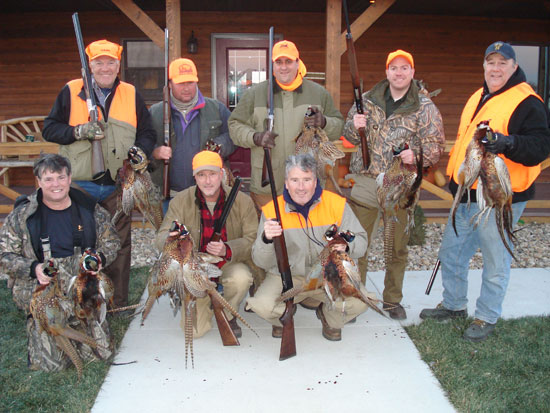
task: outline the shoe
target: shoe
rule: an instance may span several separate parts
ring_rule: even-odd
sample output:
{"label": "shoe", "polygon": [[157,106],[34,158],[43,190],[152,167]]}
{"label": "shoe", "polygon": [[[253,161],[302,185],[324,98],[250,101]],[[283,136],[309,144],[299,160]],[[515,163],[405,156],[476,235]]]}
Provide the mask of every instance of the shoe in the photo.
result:
{"label": "shoe", "polygon": [[467,309],[454,311],[448,309],[444,307],[442,303],[439,303],[435,308],[431,309],[423,309],[419,316],[422,319],[433,319],[438,321],[442,321],[457,318],[467,318]]}
{"label": "shoe", "polygon": [[236,338],[241,338],[242,336],[242,330],[240,326],[238,325],[236,316],[228,322]]}
{"label": "shoe", "polygon": [[322,333],[323,337],[330,341],[341,341],[341,329],[337,328],[333,328],[329,326],[326,320],[322,311],[322,305],[319,305],[316,310],[317,318],[321,320],[322,324]]}
{"label": "shoe", "polygon": [[282,338],[283,332],[283,327],[281,326],[277,326],[273,325],[272,328],[272,337],[275,338]]}
{"label": "shoe", "polygon": [[299,304],[303,307],[310,310],[316,310],[322,302],[313,299],[309,297],[300,302]]}
{"label": "shoe", "polygon": [[392,319],[399,320],[403,320],[407,318],[406,312],[405,310],[400,303],[386,303],[386,301],[383,305],[383,310],[388,311],[389,314]]}
{"label": "shoe", "polygon": [[485,340],[493,331],[496,325],[497,324],[491,324],[484,321],[476,318],[465,331],[463,337],[465,339],[472,342],[479,342]]}

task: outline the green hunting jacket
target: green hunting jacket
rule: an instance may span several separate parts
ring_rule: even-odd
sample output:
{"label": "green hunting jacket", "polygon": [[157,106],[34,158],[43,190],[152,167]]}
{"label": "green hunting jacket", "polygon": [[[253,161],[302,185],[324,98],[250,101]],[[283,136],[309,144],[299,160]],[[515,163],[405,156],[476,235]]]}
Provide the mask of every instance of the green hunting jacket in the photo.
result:
{"label": "green hunting jacket", "polygon": [[[293,91],[285,91],[279,88],[275,82],[274,89],[274,126],[273,131],[279,135],[275,139],[276,146],[271,151],[273,170],[278,194],[282,194],[284,178],[284,163],[289,156],[295,154],[295,140],[303,127],[304,117],[309,106],[317,106],[326,118],[325,131],[330,140],[336,140],[341,136],[344,120],[342,114],[336,109],[328,91],[317,83],[304,79],[302,85]],[[251,180],[250,191],[259,194],[270,194],[270,186],[261,187],[261,178],[264,155],[263,148],[255,145],[253,141],[254,133],[266,130],[266,121],[268,114],[267,102],[268,82],[264,81],[250,89],[245,93],[230,117],[228,123],[231,138],[236,145],[247,148],[251,148]]]}

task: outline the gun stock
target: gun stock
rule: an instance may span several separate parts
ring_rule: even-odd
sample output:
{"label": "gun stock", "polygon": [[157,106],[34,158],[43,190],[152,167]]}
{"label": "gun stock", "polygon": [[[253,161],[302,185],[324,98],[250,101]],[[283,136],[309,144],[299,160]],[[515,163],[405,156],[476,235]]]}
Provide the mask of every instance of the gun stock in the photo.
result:
{"label": "gun stock", "polygon": [[[170,134],[171,110],[170,96],[169,79],[169,31],[166,27],[165,32],[165,82],[163,90],[163,121],[164,143],[165,146],[171,147]],[[163,196],[166,200],[170,199],[170,177],[169,173],[170,169],[169,166],[170,160],[165,158],[164,162],[163,175]]]}
{"label": "gun stock", "polygon": [[[90,118],[90,121],[97,122],[99,117],[98,107],[93,88],[92,77],[89,67],[84,45],[81,29],[79,21],[78,13],[74,13],[72,17],[79,54],[82,69],[81,70],[87,105]],[[92,162],[91,166],[92,170],[92,179],[97,179],[102,177],[105,173],[105,166],[101,141],[99,140],[91,140],[92,158]]]}
{"label": "gun stock", "polygon": [[[285,302],[285,309],[280,319],[283,326],[283,331],[280,352],[280,361],[290,358],[296,355],[296,350],[294,324],[293,318],[294,308],[293,297]],[[283,293],[293,288],[293,284],[288,257],[284,232],[280,236],[273,238],[274,247],[275,251],[278,268],[282,279]],[[271,192],[274,205],[276,220],[282,225],[281,215],[278,203],[269,148],[264,148],[264,157],[271,187]]]}
{"label": "gun stock", "polygon": [[439,259],[438,259],[435,265],[430,278],[426,289],[425,294],[428,295],[430,294],[431,290],[441,263]]}
{"label": "gun stock", "polygon": [[[351,32],[347,7],[347,1],[343,0],[344,12],[347,28],[346,39],[349,63],[353,89],[355,106],[358,114],[364,114],[362,99],[362,95],[361,84],[358,67],[357,59],[355,51],[353,38]],[[366,171],[370,165],[370,157],[367,144],[367,141],[365,128],[361,128],[358,130],[360,137],[361,147],[361,151],[363,162],[363,169]]]}
{"label": "gun stock", "polygon": [[224,346],[239,346],[240,344],[231,327],[224,311],[223,310],[223,306],[216,298],[214,292],[209,291],[208,293],[210,297],[214,314],[222,342]]}

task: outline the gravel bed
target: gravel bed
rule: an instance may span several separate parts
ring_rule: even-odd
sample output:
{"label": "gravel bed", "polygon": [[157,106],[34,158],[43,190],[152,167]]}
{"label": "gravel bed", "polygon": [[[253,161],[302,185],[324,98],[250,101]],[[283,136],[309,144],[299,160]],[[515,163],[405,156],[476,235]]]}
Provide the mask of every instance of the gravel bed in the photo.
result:
{"label": "gravel bed", "polygon": [[[518,260],[512,260],[512,268],[550,268],[550,257],[548,241],[550,230],[550,224],[527,223],[520,226],[516,234],[515,254]],[[432,270],[436,260],[445,224],[425,224],[426,230],[426,243],[422,246],[409,246],[409,259],[407,270]],[[154,230],[149,228],[133,228],[132,233],[132,266],[151,266],[159,254],[152,244],[155,234]],[[380,228],[377,235],[371,245],[369,255],[369,271],[376,271],[384,269],[382,228]],[[477,251],[470,263],[470,269],[479,269],[483,266],[481,252]]]}

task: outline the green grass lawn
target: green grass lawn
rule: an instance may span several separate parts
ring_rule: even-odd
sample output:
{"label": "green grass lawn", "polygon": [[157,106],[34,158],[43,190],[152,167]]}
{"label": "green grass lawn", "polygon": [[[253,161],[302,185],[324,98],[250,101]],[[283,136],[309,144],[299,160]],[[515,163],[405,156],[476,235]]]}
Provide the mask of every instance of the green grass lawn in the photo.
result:
{"label": "green grass lawn", "polygon": [[[85,365],[82,379],[78,382],[76,370],[72,367],[61,372],[50,373],[39,371],[30,371],[27,366],[27,343],[24,313],[17,309],[11,297],[11,291],[7,289],[7,282],[0,280],[0,412],[87,412],[91,409],[109,368],[109,362],[98,361]],[[133,304],[138,303],[146,284],[149,268],[143,268],[131,269],[129,303]],[[118,348],[131,320],[127,318],[108,316],[110,326],[115,342],[115,346]]]}
{"label": "green grass lawn", "polygon": [[473,319],[454,320],[448,323],[439,323],[429,320],[406,329],[420,353],[422,358],[430,367],[447,393],[450,400],[458,411],[465,412],[550,412],[550,317],[526,317],[520,319],[499,321],[494,332],[486,341],[479,343],[472,343],[462,339],[462,333]]}
{"label": "green grass lawn", "polygon": [[[521,319],[504,321],[500,320],[494,333],[486,342],[475,344],[462,340],[462,333],[471,320],[457,320],[447,323],[428,321],[406,329],[419,351],[422,358],[431,368],[457,410],[463,412],[533,412],[550,411],[550,317],[527,317]],[[80,383],[73,367],[58,373],[50,373],[31,371],[27,367],[25,316],[15,307],[5,281],[0,281],[0,412],[88,412],[92,406],[109,368],[108,362],[97,362],[86,364]],[[137,303],[144,289],[148,273],[148,268],[132,269],[130,292],[130,303]],[[118,347],[131,320],[109,316],[111,329]],[[419,396],[430,398],[430,394]]]}

